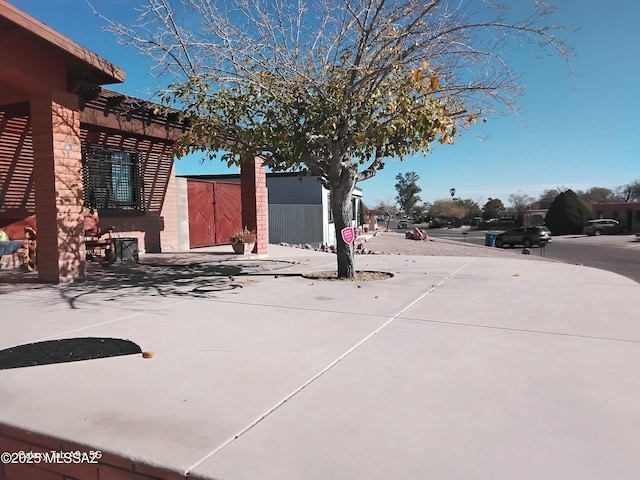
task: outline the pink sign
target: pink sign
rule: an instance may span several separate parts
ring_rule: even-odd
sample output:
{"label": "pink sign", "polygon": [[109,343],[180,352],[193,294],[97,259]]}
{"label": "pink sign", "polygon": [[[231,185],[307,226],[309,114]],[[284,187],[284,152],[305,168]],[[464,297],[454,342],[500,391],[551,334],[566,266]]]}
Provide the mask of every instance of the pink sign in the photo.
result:
{"label": "pink sign", "polygon": [[345,243],[350,244],[353,242],[354,238],[354,228],[352,227],[347,227],[341,230],[341,234],[342,238]]}

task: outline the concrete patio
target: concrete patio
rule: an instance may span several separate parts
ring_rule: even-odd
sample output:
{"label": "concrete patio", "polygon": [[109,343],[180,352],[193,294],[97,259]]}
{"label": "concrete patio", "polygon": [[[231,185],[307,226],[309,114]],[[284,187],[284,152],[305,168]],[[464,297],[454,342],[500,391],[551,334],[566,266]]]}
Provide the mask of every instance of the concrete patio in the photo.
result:
{"label": "concrete patio", "polygon": [[215,251],[143,258],[143,265],[124,264],[80,284],[1,289],[0,349],[46,340],[80,337],[112,337],[132,340],[154,358],[137,355],[0,370],[0,451],[79,448],[102,451],[100,464],[3,465],[2,478],[155,479],[191,478],[228,480],[477,479],[637,479],[640,466],[637,450],[640,427],[640,327],[637,303],[640,285],[626,278],[596,269],[543,261],[462,257],[356,256],[357,270],[383,270],[396,275],[389,280],[362,282],[319,281],[301,277],[303,273],[336,268],[333,255],[270,245],[268,260],[225,256]]}

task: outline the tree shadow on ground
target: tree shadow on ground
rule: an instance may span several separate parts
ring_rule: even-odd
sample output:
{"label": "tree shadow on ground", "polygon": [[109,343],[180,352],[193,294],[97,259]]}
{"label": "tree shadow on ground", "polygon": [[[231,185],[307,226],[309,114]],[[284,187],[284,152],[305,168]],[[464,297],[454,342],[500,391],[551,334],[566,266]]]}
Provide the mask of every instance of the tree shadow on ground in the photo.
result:
{"label": "tree shadow on ground", "polygon": [[293,265],[289,262],[267,260],[251,261],[232,261],[187,262],[183,260],[176,262],[145,261],[140,263],[130,262],[119,262],[107,267],[103,267],[93,263],[88,265],[86,281],[58,285],[55,287],[71,308],[78,308],[79,299],[86,301],[88,296],[99,295],[101,301],[115,301],[124,297],[177,297],[212,298],[218,295],[242,289],[241,277],[282,276],[300,276],[300,274],[284,271]]}

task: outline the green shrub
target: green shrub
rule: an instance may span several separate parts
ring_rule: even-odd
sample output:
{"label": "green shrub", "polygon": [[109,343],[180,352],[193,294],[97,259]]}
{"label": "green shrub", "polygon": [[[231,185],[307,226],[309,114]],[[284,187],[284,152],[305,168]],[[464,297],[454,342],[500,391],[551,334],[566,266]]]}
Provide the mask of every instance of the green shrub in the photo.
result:
{"label": "green shrub", "polygon": [[571,189],[557,195],[550,206],[545,219],[545,223],[554,235],[577,234],[582,233],[583,228],[591,214],[575,193]]}

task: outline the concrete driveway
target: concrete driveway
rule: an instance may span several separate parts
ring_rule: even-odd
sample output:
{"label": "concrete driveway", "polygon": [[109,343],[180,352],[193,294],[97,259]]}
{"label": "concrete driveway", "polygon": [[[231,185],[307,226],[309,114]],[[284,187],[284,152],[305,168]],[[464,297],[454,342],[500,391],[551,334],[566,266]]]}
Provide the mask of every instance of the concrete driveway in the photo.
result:
{"label": "concrete driveway", "polygon": [[[106,453],[100,465],[83,465],[82,478],[191,478],[232,480],[369,479],[636,479],[640,468],[637,449],[640,426],[640,337],[637,307],[640,285],[620,276],[592,268],[529,260],[453,257],[358,256],[357,269],[394,272],[393,279],[374,282],[331,282],[306,279],[300,273],[335,268],[334,256],[273,246],[267,262],[200,261],[173,266],[134,267],[135,273],[80,284],[24,290],[1,295],[0,349],[41,340],[87,336],[130,339],[155,355],[150,360],[134,355],[0,371],[0,438],[9,447],[16,436],[33,439],[30,448],[45,436]],[[13,480],[18,467],[5,465],[4,477]]]}

